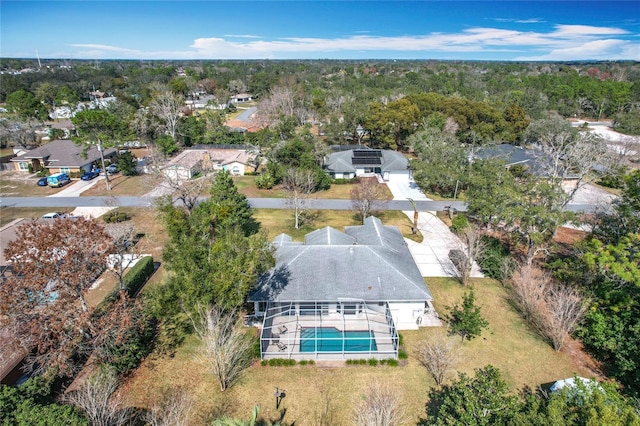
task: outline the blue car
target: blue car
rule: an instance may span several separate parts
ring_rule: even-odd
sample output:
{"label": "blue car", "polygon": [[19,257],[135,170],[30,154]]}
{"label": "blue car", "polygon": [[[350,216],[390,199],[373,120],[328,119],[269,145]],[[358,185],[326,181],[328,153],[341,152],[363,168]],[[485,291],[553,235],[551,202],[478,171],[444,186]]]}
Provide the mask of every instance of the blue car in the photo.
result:
{"label": "blue car", "polygon": [[47,181],[47,177],[42,177],[37,181],[37,185],[40,186],[46,186],[48,185]]}
{"label": "blue car", "polygon": [[87,171],[89,172],[85,172],[81,177],[81,180],[86,181],[92,180],[93,179],[99,175],[99,173],[94,171]]}

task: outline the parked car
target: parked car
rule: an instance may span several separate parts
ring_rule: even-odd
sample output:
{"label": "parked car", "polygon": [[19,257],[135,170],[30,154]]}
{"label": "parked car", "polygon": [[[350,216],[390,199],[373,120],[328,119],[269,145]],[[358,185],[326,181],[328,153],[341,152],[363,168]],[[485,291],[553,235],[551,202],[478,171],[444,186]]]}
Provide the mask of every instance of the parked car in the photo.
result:
{"label": "parked car", "polygon": [[46,186],[48,185],[47,181],[47,177],[40,177],[42,178],[38,179],[37,184],[39,186]]}
{"label": "parked car", "polygon": [[66,173],[57,173],[47,177],[47,182],[49,186],[54,187],[61,187],[66,184],[71,182],[70,178],[69,177]]}
{"label": "parked car", "polygon": [[119,169],[118,171],[117,165],[113,164],[110,164],[106,169],[107,174],[111,175],[114,174],[118,173]]}
{"label": "parked car", "polygon": [[98,172],[94,171],[87,171],[81,176],[81,180],[86,181],[92,180],[92,179],[96,178],[99,174]]}
{"label": "parked car", "polygon": [[47,213],[42,216],[43,219],[54,219],[61,218],[64,216],[60,213],[54,212],[49,212],[51,213]]}

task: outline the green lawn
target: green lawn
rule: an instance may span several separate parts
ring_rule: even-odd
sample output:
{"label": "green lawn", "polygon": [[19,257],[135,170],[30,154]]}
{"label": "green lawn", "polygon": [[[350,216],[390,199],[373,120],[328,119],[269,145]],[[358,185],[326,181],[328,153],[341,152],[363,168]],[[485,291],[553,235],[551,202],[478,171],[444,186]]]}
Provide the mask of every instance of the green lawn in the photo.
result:
{"label": "green lawn", "polygon": [[[238,190],[249,198],[285,198],[286,196],[282,189],[279,185],[270,190],[265,190],[257,189],[255,185],[255,180],[256,176],[238,176],[233,178]],[[310,198],[315,199],[351,199],[351,191],[355,185],[351,184],[333,184],[328,190],[320,191],[312,194]],[[386,184],[381,184],[384,196],[381,199],[389,200],[394,199]]]}

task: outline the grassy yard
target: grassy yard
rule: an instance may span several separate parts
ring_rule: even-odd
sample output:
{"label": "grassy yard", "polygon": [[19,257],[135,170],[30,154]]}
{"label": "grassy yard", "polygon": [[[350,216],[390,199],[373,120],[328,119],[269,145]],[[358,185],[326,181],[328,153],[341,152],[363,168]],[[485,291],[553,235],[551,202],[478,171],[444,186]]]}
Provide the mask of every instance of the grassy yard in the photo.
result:
{"label": "grassy yard", "polygon": [[[397,367],[342,366],[334,364],[287,367],[263,367],[257,362],[233,388],[223,393],[198,359],[199,343],[193,338],[188,340],[173,357],[150,357],[128,380],[125,387],[129,404],[142,407],[157,399],[165,389],[180,387],[187,389],[196,402],[192,424],[201,424],[212,415],[224,413],[247,418],[253,405],[261,404],[261,415],[271,419],[279,417],[273,394],[276,387],[286,390],[281,409],[286,409],[285,421],[303,425],[318,424],[323,407],[328,405],[333,418],[328,424],[339,425],[351,424],[350,418],[354,401],[361,399],[368,384],[377,381],[387,384],[402,396],[409,417],[406,424],[415,424],[423,414],[428,391],[435,383],[412,355],[417,344],[445,331],[442,327],[402,332],[409,355],[408,365]],[[491,364],[501,369],[513,391],[525,385],[534,386],[576,373],[589,376],[575,365],[567,354],[555,352],[528,328],[507,302],[505,288],[493,280],[479,278],[474,284],[478,302],[491,327],[479,338],[461,345],[455,370],[470,373],[476,368]],[[464,290],[456,281],[449,279],[426,279],[435,299],[435,304],[442,316],[445,312],[444,306],[459,301]],[[448,380],[456,375],[453,371]]]}
{"label": "grassy yard", "polygon": [[[263,190],[256,188],[255,183],[256,176],[238,176],[233,178],[238,190],[249,198],[286,198],[281,186],[277,186],[270,190]],[[333,184],[327,191],[319,191],[312,194],[311,198],[320,199],[351,199],[351,191],[355,185],[352,184]],[[383,199],[392,201],[393,197],[386,184],[381,184],[384,194]]]}
{"label": "grassy yard", "polygon": [[[308,222],[297,231],[294,227],[294,218],[292,210],[260,209],[254,209],[254,217],[262,224],[261,228],[265,230],[269,239],[273,239],[276,236],[282,233],[288,234],[296,241],[303,241],[306,234],[313,231],[327,226],[331,226],[343,232],[345,226],[353,226],[362,224],[360,220],[355,216],[354,212],[349,211],[329,210],[314,210],[308,212]],[[385,211],[376,215],[386,225],[397,226],[405,237],[419,242],[423,239],[421,235],[411,235],[411,222],[408,217],[401,212],[397,211]]]}
{"label": "grassy yard", "polygon": [[22,207],[13,207],[9,205],[4,205],[4,201],[3,204],[0,208],[0,226],[3,226],[18,218],[35,219],[39,218],[43,215],[50,212],[71,212],[75,207],[57,207],[53,208],[49,207],[40,208]]}
{"label": "grassy yard", "polygon": [[53,188],[46,186],[43,187],[37,186],[38,177],[33,174],[22,174],[12,171],[4,171],[0,173],[0,196],[5,197],[44,197],[58,192],[65,188]]}
{"label": "grassy yard", "polygon": [[85,196],[141,196],[147,193],[160,184],[161,180],[158,176],[151,174],[146,174],[135,176],[125,176],[121,173],[109,177],[111,187],[111,191],[107,191],[105,181],[101,180],[80,195]]}

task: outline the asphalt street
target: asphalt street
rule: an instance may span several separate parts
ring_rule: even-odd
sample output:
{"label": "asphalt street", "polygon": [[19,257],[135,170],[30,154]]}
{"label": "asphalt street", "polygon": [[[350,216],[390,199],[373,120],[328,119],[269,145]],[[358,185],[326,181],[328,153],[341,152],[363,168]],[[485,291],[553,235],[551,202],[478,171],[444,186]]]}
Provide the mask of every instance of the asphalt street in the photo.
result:
{"label": "asphalt street", "polygon": [[[153,206],[157,198],[153,197],[118,196],[92,197],[3,197],[0,201],[0,206],[5,207],[98,207],[102,206],[117,207],[149,207]],[[325,210],[349,210],[353,209],[351,200],[327,199],[313,199],[308,201],[308,207],[312,209]],[[416,201],[419,211],[441,211],[450,206],[460,211],[466,211],[466,204],[462,202],[452,203],[448,201]],[[287,200],[282,198],[249,198],[250,205],[255,208],[274,209],[280,209],[287,208]],[[391,200],[380,208],[384,210],[412,210],[411,203],[407,200]]]}

